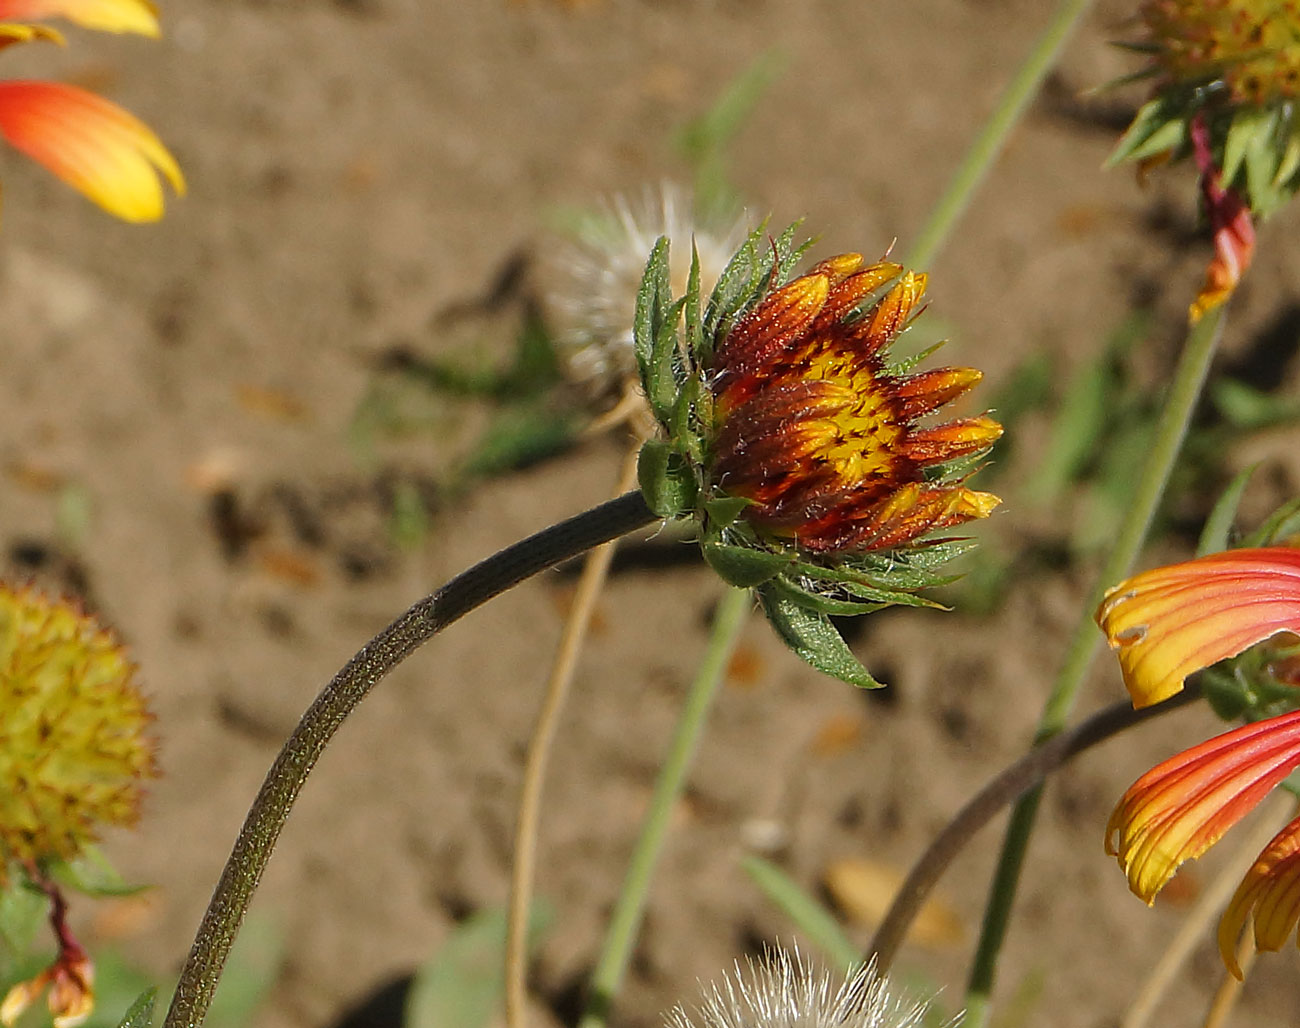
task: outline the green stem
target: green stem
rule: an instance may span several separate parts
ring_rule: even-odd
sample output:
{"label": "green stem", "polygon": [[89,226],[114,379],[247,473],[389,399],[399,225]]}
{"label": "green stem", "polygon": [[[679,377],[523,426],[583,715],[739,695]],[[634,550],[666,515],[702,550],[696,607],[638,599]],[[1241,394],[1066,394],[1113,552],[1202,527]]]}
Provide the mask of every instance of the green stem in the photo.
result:
{"label": "green stem", "polygon": [[[1087,597],[1084,612],[1075,629],[1063,665],[1041,715],[1035,742],[1051,738],[1064,728],[1081,685],[1102,640],[1091,616],[1106,589],[1124,577],[1134,564],[1161,501],[1224,327],[1224,306],[1207,313],[1190,331],[1156,429],[1155,437],[1112,550],[1096,584]],[[1041,784],[1026,793],[1013,810],[989,894],[981,936],[969,980],[964,1028],[983,1028],[987,1019],[997,960],[1004,939],[1024,858],[1042,794]]]}
{"label": "green stem", "polygon": [[339,726],[376,683],[429,638],[481,604],[536,573],[655,520],[639,492],[632,492],[553,526],[503,550],[462,573],[412,607],[365,645],[323,689],[279,752],[249,812],[215,890],[182,972],[163,1028],[198,1028],[203,1022],[231,946],[287,816],[310,771]]}
{"label": "green stem", "polygon": [[1091,0],[1064,0],[1049,25],[1017,72],[967,153],[909,252],[906,263],[914,268],[929,265],[1001,152],[1007,138],[1055,62],[1060,50],[1090,5]]}
{"label": "green stem", "polygon": [[670,815],[682,789],[689,766],[706,721],[710,706],[752,604],[749,590],[729,588],[718,603],[708,647],[686,698],[666,760],[662,765],[642,831],[637,841],[591,982],[588,1004],[578,1028],[604,1028],[610,1007],[624,979],[644,912],[650,881],[664,841]]}

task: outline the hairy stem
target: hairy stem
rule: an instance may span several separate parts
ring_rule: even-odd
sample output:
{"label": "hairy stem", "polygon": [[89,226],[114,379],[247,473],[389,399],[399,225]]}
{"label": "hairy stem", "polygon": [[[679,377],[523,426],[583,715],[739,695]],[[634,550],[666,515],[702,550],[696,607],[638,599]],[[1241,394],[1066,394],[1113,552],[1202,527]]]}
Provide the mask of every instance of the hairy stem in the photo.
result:
{"label": "hairy stem", "polygon": [[165,1028],[200,1028],[230,949],[286,818],[311,769],[342,722],[375,684],[429,638],[478,606],[539,571],[656,520],[636,491],[559,523],[501,551],[457,576],[436,592],[416,603],[363,647],[322,690],[279,752],[246,818],[217,885],[181,974],[165,1023]]}
{"label": "hairy stem", "polygon": [[[1062,730],[1102,639],[1091,617],[1106,588],[1122,579],[1135,562],[1161,501],[1224,328],[1224,306],[1209,312],[1191,328],[1157,425],[1155,435],[1112,550],[1094,588],[1090,591],[1068,648],[1066,658],[1043,710],[1035,740],[1047,740]],[[1041,797],[1041,785],[1024,794],[1013,810],[991,886],[979,943],[968,984],[966,1028],[984,1028],[1000,950],[1006,933],[1022,867]]]}

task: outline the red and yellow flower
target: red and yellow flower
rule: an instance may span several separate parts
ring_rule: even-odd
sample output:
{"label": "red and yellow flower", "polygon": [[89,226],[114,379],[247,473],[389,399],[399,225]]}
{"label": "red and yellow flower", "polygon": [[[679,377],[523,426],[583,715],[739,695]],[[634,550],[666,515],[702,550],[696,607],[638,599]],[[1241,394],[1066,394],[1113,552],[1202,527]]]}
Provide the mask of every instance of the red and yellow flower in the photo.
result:
{"label": "red and yellow flower", "polygon": [[[1181,690],[1187,675],[1282,634],[1300,632],[1300,548],[1276,546],[1228,551],[1141,573],[1109,590],[1096,617],[1118,655],[1126,684],[1136,707],[1154,704]],[[1117,857],[1133,892],[1150,904],[1183,862],[1200,856],[1300,765],[1300,711],[1292,711],[1230,731],[1161,763],[1136,781],[1120,800],[1107,827],[1106,850]],[[1262,950],[1278,950],[1300,920],[1300,818],[1274,837],[1250,869],[1220,922],[1219,945],[1226,966],[1240,978],[1235,955],[1236,939],[1253,914],[1256,946]]]}
{"label": "red and yellow flower", "polygon": [[1155,80],[1152,98],[1142,107],[1110,160],[1137,160],[1144,169],[1191,153],[1199,170],[1203,206],[1214,236],[1215,254],[1203,286],[1188,314],[1193,322],[1227,298],[1250,263],[1254,240],[1254,219],[1268,218],[1300,188],[1300,123],[1294,104],[1300,93],[1300,2],[1291,0],[1146,0],[1138,11],[1146,34],[1139,47],[1151,57],[1143,73]]}
{"label": "red and yellow flower", "polygon": [[926,277],[885,261],[868,264],[856,253],[829,259],[765,298],[736,324],[717,348],[711,368],[715,430],[709,471],[722,492],[752,501],[743,517],[764,535],[791,541],[816,554],[896,548],[928,533],[989,515],[999,498],[957,482],[928,482],[927,469],[988,449],[1001,435],[1001,425],[984,415],[921,428],[917,421],[970,390],[983,376],[973,368],[949,367],[911,375],[886,372],[887,347],[909,322],[925,291]]}
{"label": "red and yellow flower", "polygon": [[933,535],[990,514],[1000,500],[966,485],[984,453],[1000,436],[1003,428],[986,414],[933,424],[928,417],[977,385],[981,373],[961,366],[912,372],[928,353],[892,363],[888,350],[918,313],[927,278],[886,260],[868,262],[859,254],[838,255],[787,281],[803,249],[793,247],[793,227],[774,239],[759,229],[734,254],[707,300],[700,292],[700,258],[693,254],[686,295],[673,299],[667,238],[656,243],[639,290],[633,337],[646,402],[663,431],[641,447],[638,476],[647,505],[659,516],[695,518],[705,559],[732,586],[755,589],[769,621],[794,653],[819,670],[862,687],[879,686],[842,639],[830,617],[869,613],[892,604],[937,606],[917,592],[951,580],[939,568],[967,547],[968,540]]}
{"label": "red and yellow flower", "polygon": [[[145,124],[118,106],[75,86],[48,82],[12,80],[0,82],[0,136],[111,213],[133,223],[156,220],[163,214],[164,200],[159,176],[167,180],[178,193],[184,193],[184,179],[173,156]],[[0,0],[0,48],[17,43],[41,40],[62,42],[62,35],[49,27],[7,20],[61,17],[88,28],[157,36],[159,31],[154,7],[145,0]]]}

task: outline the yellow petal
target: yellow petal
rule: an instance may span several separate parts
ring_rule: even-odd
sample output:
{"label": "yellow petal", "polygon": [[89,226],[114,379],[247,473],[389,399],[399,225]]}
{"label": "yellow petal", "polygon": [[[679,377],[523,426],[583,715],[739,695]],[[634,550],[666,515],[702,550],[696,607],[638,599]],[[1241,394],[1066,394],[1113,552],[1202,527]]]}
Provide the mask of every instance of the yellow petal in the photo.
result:
{"label": "yellow petal", "polygon": [[54,83],[26,81],[0,82],[0,136],[113,214],[133,223],[160,219],[164,205],[159,175],[165,177],[179,194],[184,194],[185,182],[175,159],[146,125],[121,108],[80,88]]}
{"label": "yellow petal", "polygon": [[1141,573],[1110,588],[1094,616],[1117,654],[1135,708],[1157,703],[1180,691],[1188,674],[1230,657],[1280,632],[1300,630],[1300,550],[1289,546],[1233,550]]}
{"label": "yellow petal", "polygon": [[86,28],[121,33],[132,32],[156,38],[160,33],[156,9],[148,0],[0,0],[0,21],[44,20],[50,18],[63,18]]}
{"label": "yellow petal", "polygon": [[1242,929],[1253,913],[1256,948],[1262,951],[1278,951],[1300,921],[1300,819],[1290,823],[1270,841],[1245,876],[1221,919],[1218,931],[1218,943],[1225,966],[1239,981],[1244,977],[1236,959],[1236,945]]}

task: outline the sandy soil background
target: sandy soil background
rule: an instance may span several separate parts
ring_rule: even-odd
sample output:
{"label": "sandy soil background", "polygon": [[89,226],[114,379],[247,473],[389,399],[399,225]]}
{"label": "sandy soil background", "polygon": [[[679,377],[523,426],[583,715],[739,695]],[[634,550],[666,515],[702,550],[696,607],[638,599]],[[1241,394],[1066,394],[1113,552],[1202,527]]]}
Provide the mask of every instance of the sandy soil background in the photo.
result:
{"label": "sandy soil background", "polygon": [[[457,439],[455,407],[434,431],[359,456],[347,437],[382,355],[398,344],[421,354],[508,354],[522,302],[482,316],[471,309],[515,260],[530,269],[552,245],[547,212],[689,173],[671,137],[759,55],[777,47],[787,63],[731,146],[730,176],[754,209],[782,222],[804,215],[822,253],[907,245],[1047,13],[1033,0],[840,3],[785,0],[606,0],[581,7],[435,0],[166,0],[162,43],[78,34],[65,52],[5,53],[12,74],[53,74],[96,87],[146,118],[177,152],[191,187],[157,227],[122,226],[7,154],[0,294],[6,325],[0,395],[0,534],[6,573],[81,592],[129,640],[157,709],[163,769],[138,832],[109,840],[126,875],[160,886],[144,908],[78,906],[84,926],[163,978],[177,968],[244,811],[280,741],[316,691],[364,640],[423,593],[492,550],[608,496],[625,444],[612,435],[439,504],[420,546],[395,547],[387,531],[396,483],[425,483]],[[792,932],[738,867],[761,825],[778,844],[768,855],[812,889],[830,863],[852,855],[904,869],[975,787],[1023,749],[1091,573],[1085,562],[1016,565],[1004,601],[985,613],[883,613],[855,634],[856,651],[892,688],[872,696],[817,676],[786,653],[758,618],[748,626],[675,823],[617,1023],[642,1027],[760,943]],[[286,964],[257,1025],[330,1026],[429,957],[465,913],[503,904],[521,758],[573,578],[556,572],[522,586],[451,631],[384,683],[343,730],[302,796],[255,906],[288,937]],[[1182,314],[1209,251],[1196,237],[1190,175],[1164,174],[1140,191],[1129,173],[1098,170],[1134,97],[1079,95],[1133,67],[1108,41],[1127,35],[1126,5],[1105,2],[1089,18],[931,273],[932,310],[953,337],[946,360],[983,367],[991,396],[1029,356],[1048,352],[1062,382],[1138,304],[1157,314],[1131,366],[1152,389],[1173,366]],[[535,964],[535,1024],[569,1023],[720,587],[703,567],[672,559],[629,562],[611,581],[582,664],[547,793],[539,888],[557,912]],[[1100,843],[1110,805],[1142,769],[1214,729],[1209,713],[1187,710],[1082,758],[1048,791],[999,985],[1016,1023],[1085,1028],[1115,1024],[1217,864],[1207,858],[1152,913],[1133,897]],[[1300,265],[1294,210],[1268,226],[1224,344],[1227,363],[1279,338],[1294,353]],[[959,998],[1000,831],[986,830],[941,888],[964,927],[963,940],[906,949],[898,966]],[[1009,556],[1059,546],[1080,506],[1034,507],[1016,493],[1047,432],[1043,415],[1020,423],[991,534]],[[1224,469],[1265,461],[1247,516],[1300,489],[1300,449],[1291,430],[1257,434],[1223,454]],[[1259,963],[1234,1023],[1291,1026],[1300,997],[1297,957],[1292,949]],[[1196,1025],[1221,974],[1208,934],[1157,1019],[1163,1025]],[[1100,662],[1080,706],[1090,710],[1121,695],[1114,664]],[[1278,357],[1272,384],[1294,391],[1297,369]],[[1170,535],[1148,559],[1185,553],[1187,539]],[[374,1006],[351,1025],[393,1024]]]}

